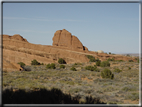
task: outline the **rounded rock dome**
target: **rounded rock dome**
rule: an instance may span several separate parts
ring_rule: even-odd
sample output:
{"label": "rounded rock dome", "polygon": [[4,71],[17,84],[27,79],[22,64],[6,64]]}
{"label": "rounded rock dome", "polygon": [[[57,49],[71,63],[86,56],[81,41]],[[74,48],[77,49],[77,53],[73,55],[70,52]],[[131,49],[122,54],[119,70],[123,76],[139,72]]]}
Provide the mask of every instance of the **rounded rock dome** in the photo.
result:
{"label": "rounded rock dome", "polygon": [[99,53],[104,53],[104,51],[100,50],[96,51]]}

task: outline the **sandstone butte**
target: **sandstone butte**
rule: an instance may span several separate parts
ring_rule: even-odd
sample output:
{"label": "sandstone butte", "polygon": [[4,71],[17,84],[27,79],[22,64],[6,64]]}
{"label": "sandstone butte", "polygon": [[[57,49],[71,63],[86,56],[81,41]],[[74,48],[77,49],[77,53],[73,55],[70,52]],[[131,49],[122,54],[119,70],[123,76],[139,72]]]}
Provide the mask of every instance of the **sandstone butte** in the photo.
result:
{"label": "sandstone butte", "polygon": [[51,63],[58,63],[58,59],[61,58],[63,58],[66,62],[67,64],[80,62],[79,63],[85,62],[89,62],[89,59],[85,56],[87,55],[91,55],[95,57],[95,58],[99,58],[102,62],[103,61],[109,58],[113,58],[116,60],[123,60],[127,61],[131,59],[131,60],[136,61],[135,58],[128,57],[120,55],[114,55],[103,53],[98,53],[93,51],[89,51],[87,47],[83,46],[83,45],[77,37],[72,35],[71,33],[64,29],[63,30],[59,30],[54,33],[53,42],[52,46],[50,45],[46,45],[34,44],[30,43],[24,38],[21,35],[17,34],[16,34],[12,36],[7,35],[3,35],[3,42],[2,46],[3,52],[3,71],[5,70],[9,71],[22,70],[22,69],[19,64],[16,63],[20,62],[24,62],[26,65],[30,65],[32,60],[35,59],[39,62],[42,63],[46,64]]}

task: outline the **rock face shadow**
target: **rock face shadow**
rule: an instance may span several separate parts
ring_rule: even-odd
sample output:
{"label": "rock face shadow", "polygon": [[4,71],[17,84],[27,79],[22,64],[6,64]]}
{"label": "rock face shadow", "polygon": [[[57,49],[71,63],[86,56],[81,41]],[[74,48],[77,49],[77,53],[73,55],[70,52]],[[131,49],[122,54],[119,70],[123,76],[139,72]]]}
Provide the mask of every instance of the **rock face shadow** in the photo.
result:
{"label": "rock face shadow", "polygon": [[71,97],[71,95],[69,94],[64,94],[60,89],[52,88],[51,90],[41,89],[37,91],[30,91],[26,92],[25,90],[20,89],[14,92],[12,88],[11,89],[7,89],[2,92],[2,104],[105,104],[105,103],[100,101],[100,99],[93,98],[90,96],[91,97],[86,96],[86,101],[84,102],[79,102],[79,99],[82,98],[78,95],[75,97]]}

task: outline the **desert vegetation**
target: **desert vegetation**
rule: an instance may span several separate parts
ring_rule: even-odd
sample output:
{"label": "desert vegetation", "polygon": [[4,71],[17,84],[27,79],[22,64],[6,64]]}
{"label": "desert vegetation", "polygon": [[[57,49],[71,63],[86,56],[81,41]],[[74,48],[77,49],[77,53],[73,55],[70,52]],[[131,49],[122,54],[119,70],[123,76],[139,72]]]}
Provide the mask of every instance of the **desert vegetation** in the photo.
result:
{"label": "desert vegetation", "polygon": [[35,58],[32,62],[31,60],[31,65],[40,65],[40,64]]}
{"label": "desert vegetation", "polygon": [[86,55],[86,56],[90,61],[91,62],[95,62],[96,60],[94,59],[96,58],[91,55]]}
{"label": "desert vegetation", "polygon": [[102,62],[101,62],[100,66],[103,67],[110,67],[110,65],[109,61],[104,61]]}
{"label": "desert vegetation", "polygon": [[21,67],[25,66],[25,63],[21,62],[18,63]]}
{"label": "desert vegetation", "polygon": [[66,64],[65,60],[61,58],[59,58],[58,63],[61,64]]}
{"label": "desert vegetation", "polygon": [[[18,63],[25,68],[23,71],[19,71],[9,72],[3,71],[3,96],[2,94],[4,104],[19,104],[24,103],[29,104],[33,103],[34,104],[50,104],[48,103],[55,104],[138,104],[139,102],[139,64],[138,62],[110,60],[102,61],[102,63],[99,59],[95,59],[95,62],[78,63],[68,64],[59,63],[60,61],[58,63],[44,64],[39,64],[38,60],[33,60],[31,65],[25,65],[22,63]],[[93,57],[90,58],[94,59]]]}
{"label": "desert vegetation", "polygon": [[54,63],[50,63],[52,64],[47,64],[46,67],[48,69],[55,69],[56,68]]}
{"label": "desert vegetation", "polygon": [[106,67],[101,73],[102,78],[108,78],[113,79],[114,78],[114,74],[112,74],[111,70],[107,69]]}

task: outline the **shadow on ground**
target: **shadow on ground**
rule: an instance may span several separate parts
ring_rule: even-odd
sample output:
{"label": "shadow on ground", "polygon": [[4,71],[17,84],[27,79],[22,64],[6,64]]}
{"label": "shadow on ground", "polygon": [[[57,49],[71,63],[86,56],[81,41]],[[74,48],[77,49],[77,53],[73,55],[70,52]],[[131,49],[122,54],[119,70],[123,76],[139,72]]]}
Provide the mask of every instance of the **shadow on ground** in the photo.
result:
{"label": "shadow on ground", "polygon": [[[79,100],[81,97],[79,96],[73,97],[72,98],[70,94],[65,94],[59,89],[54,88],[50,90],[42,89],[41,89],[37,91],[32,91],[26,92],[25,90],[21,90],[21,89],[17,91],[13,92],[13,89],[7,89],[2,92],[2,103],[5,104],[79,104]],[[102,102],[101,103],[100,99],[93,98],[90,96],[91,97],[86,97],[86,101],[84,102],[80,102],[80,104],[106,104]]]}

